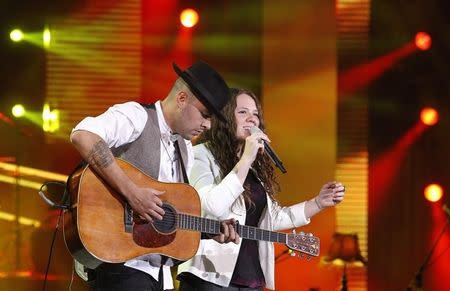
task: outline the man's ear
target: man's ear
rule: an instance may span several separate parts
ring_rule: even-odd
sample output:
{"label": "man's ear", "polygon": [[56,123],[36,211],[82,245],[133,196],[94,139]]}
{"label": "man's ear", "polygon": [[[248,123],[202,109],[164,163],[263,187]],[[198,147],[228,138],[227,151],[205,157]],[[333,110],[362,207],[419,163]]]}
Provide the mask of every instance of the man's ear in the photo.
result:
{"label": "man's ear", "polygon": [[184,108],[188,102],[189,96],[185,91],[179,91],[176,95],[176,99],[177,107],[180,108]]}

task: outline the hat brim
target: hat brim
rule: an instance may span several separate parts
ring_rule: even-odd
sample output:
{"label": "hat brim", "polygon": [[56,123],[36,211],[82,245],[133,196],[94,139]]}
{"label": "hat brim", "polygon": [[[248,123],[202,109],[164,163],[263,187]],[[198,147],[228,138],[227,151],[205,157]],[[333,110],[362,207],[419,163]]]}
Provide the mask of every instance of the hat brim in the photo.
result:
{"label": "hat brim", "polygon": [[222,113],[209,102],[209,100],[213,100],[213,97],[208,90],[206,90],[202,84],[191,74],[187,71],[182,70],[173,62],[173,68],[177,75],[181,77],[187,84],[192,92],[203,105],[213,114],[218,117],[221,121],[225,122],[226,120]]}

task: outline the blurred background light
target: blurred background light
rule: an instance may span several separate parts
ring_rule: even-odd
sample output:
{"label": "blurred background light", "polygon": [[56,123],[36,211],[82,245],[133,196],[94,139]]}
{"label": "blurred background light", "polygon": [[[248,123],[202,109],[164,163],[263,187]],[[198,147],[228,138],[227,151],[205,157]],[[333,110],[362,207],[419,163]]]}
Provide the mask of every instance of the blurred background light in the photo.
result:
{"label": "blurred background light", "polygon": [[51,33],[49,28],[47,27],[46,27],[43,32],[43,46],[46,48],[50,47],[51,39]]}
{"label": "blurred background light", "polygon": [[431,202],[436,202],[440,200],[442,198],[443,194],[443,188],[438,184],[434,183],[426,186],[424,190],[424,195],[427,200]]}
{"label": "blurred background light", "polygon": [[190,28],[194,26],[198,23],[199,17],[198,13],[193,9],[189,8],[183,10],[180,15],[180,20],[181,24],[185,27]]}
{"label": "blurred background light", "polygon": [[418,32],[415,37],[415,44],[418,49],[422,50],[426,50],[430,49],[432,42],[430,35],[424,32]]}
{"label": "blurred background light", "polygon": [[24,106],[20,104],[17,104],[12,107],[12,112],[13,116],[19,118],[24,116],[26,112],[25,108]]}
{"label": "blurred background light", "polygon": [[19,29],[15,29],[10,32],[10,37],[12,41],[17,42],[21,41],[22,40],[24,35],[23,36],[23,32]]}
{"label": "blurred background light", "polygon": [[439,115],[437,111],[434,108],[429,107],[423,108],[420,113],[420,121],[426,125],[431,126],[435,125],[438,121],[439,119]]}

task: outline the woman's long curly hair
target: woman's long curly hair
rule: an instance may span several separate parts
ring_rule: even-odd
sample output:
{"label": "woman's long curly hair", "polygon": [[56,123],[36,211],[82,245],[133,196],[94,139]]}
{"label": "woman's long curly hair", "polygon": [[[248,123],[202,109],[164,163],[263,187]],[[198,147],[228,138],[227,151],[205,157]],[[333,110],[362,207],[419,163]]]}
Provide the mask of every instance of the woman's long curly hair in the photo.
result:
{"label": "woman's long curly hair", "polygon": [[[197,143],[205,143],[205,145],[211,152],[220,168],[221,178],[223,179],[235,166],[240,159],[246,141],[241,141],[236,138],[236,132],[237,126],[235,116],[235,111],[237,104],[237,97],[242,94],[247,94],[255,101],[259,114],[259,127],[263,132],[265,129],[263,116],[260,102],[254,93],[248,90],[242,89],[231,88],[230,91],[231,96],[230,100],[225,107],[221,111],[227,122],[222,122],[214,116],[211,121],[211,128],[198,137]],[[274,169],[269,158],[265,155],[258,153],[252,167],[258,178],[260,179],[265,190],[271,199],[275,202],[275,195],[279,190],[279,185],[274,174]],[[249,195],[249,189],[244,188],[244,198],[247,203],[253,204]]]}

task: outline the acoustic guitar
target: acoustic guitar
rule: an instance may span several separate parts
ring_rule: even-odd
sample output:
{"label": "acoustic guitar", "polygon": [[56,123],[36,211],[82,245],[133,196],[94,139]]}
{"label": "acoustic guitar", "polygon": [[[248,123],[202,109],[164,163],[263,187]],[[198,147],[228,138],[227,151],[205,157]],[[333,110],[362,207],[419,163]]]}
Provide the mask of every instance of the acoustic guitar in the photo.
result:
{"label": "acoustic guitar", "polygon": [[[201,236],[201,232],[211,234],[219,234],[221,230],[221,221],[200,217],[201,212],[199,196],[195,189],[188,184],[178,183],[166,183],[157,181],[125,161],[118,159],[117,161],[122,170],[139,186],[165,191],[160,197],[163,202],[163,208],[165,212],[163,219],[151,223],[134,216],[133,212],[121,195],[108,186],[89,166],[75,172],[69,181],[70,207],[64,213],[64,238],[69,251],[76,261],[89,268],[94,269],[104,262],[113,263],[120,263],[147,254],[161,254],[177,260],[185,261],[193,257],[198,249]],[[299,233],[284,233],[260,229],[255,227],[236,224],[236,230],[242,239],[247,239],[282,243],[291,249],[312,256],[319,256],[320,240],[311,234]]]}

